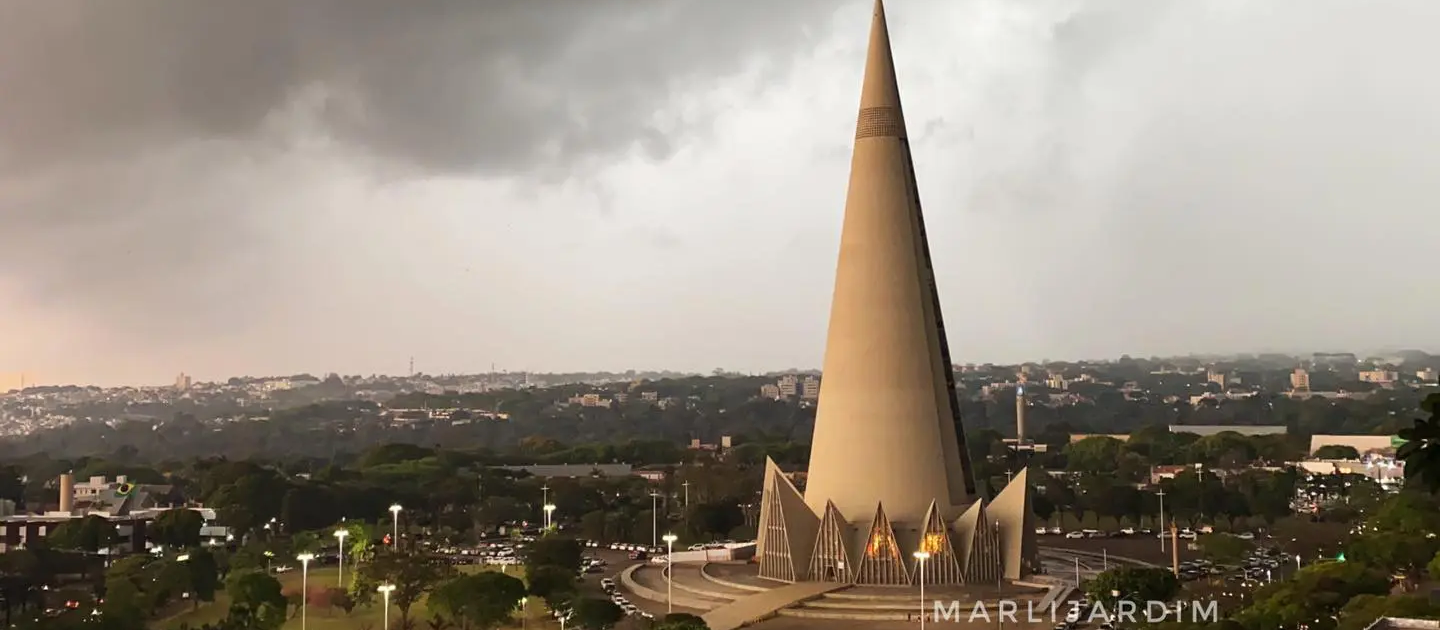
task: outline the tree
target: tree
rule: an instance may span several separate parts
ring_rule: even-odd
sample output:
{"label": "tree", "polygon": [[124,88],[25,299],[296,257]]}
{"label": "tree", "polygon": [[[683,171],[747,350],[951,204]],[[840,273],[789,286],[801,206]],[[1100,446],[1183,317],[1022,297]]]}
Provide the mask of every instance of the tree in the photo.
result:
{"label": "tree", "polygon": [[1099,574],[1085,584],[1085,590],[1094,601],[1104,602],[1108,606],[1113,607],[1120,599],[1141,603],[1151,601],[1167,601],[1179,592],[1180,584],[1175,575],[1168,569],[1153,567],[1122,566]]}
{"label": "tree", "polygon": [[280,582],[268,574],[257,571],[246,571],[231,575],[227,582],[225,591],[231,600],[230,618],[232,623],[243,624],[238,627],[272,630],[277,629],[284,623],[289,602],[283,593]]}
{"label": "tree", "polygon": [[387,583],[396,586],[390,597],[390,602],[400,610],[401,627],[409,627],[411,608],[432,588],[450,578],[454,573],[453,567],[432,562],[422,554],[392,551],[378,554],[373,560],[360,568],[364,585],[377,584]]}
{"label": "tree", "polygon": [[535,541],[529,551],[525,560],[528,575],[532,575],[535,569],[542,566],[551,566],[560,567],[572,573],[579,569],[583,554],[581,545],[575,539],[557,536],[547,536]]}
{"label": "tree", "polygon": [[458,624],[462,630],[468,630],[472,625],[481,630],[489,630],[507,622],[526,594],[526,588],[523,581],[502,573],[492,572],[484,572],[453,578],[433,590],[427,601],[428,606]]}
{"label": "tree", "polygon": [[653,630],[710,630],[708,624],[700,617],[686,613],[669,613],[662,620],[653,627]]}
{"label": "tree", "polygon": [[1265,586],[1255,592],[1253,603],[1238,614],[1237,618],[1249,628],[1294,628],[1304,624],[1314,630],[1328,630],[1333,628],[1340,609],[1352,600],[1364,595],[1386,595],[1390,588],[1389,574],[1354,562],[1324,562],[1310,565],[1296,572],[1290,579]]}
{"label": "tree", "polygon": [[116,539],[116,527],[107,519],[101,516],[91,515],[83,518],[66,521],[54,530],[45,540],[56,549],[72,549],[93,552],[110,547]]}
{"label": "tree", "polygon": [[552,608],[556,608],[557,603],[568,600],[577,590],[575,570],[547,564],[536,567],[527,572],[529,593],[545,600]]}
{"label": "tree", "polygon": [[200,532],[204,522],[203,516],[197,511],[186,508],[178,508],[162,511],[147,528],[147,534],[152,542],[174,548],[189,548],[200,545]]}
{"label": "tree", "polygon": [[584,598],[575,602],[573,608],[573,617],[577,626],[596,630],[608,630],[624,618],[624,612],[620,607],[608,600],[592,598]]}
{"label": "tree", "polygon": [[1313,456],[1317,459],[1346,460],[1360,460],[1360,454],[1357,449],[1348,445],[1330,444],[1321,447],[1314,452]]}
{"label": "tree", "polygon": [[1422,409],[1430,414],[1429,419],[1417,419],[1412,426],[1399,432],[1398,437],[1407,441],[1397,449],[1396,457],[1405,461],[1405,474],[1407,481],[1415,482],[1431,492],[1440,492],[1440,392],[1426,397],[1422,404]]}
{"label": "tree", "polygon": [[219,569],[217,560],[214,554],[207,549],[197,548],[188,553],[189,558],[184,564],[188,573],[188,583],[192,598],[197,608],[200,601],[213,602],[219,583]]}
{"label": "tree", "polygon": [[1070,471],[1085,473],[1110,473],[1116,470],[1122,449],[1123,443],[1116,439],[1104,436],[1093,436],[1075,442],[1067,446],[1064,451],[1067,459],[1067,467]]}

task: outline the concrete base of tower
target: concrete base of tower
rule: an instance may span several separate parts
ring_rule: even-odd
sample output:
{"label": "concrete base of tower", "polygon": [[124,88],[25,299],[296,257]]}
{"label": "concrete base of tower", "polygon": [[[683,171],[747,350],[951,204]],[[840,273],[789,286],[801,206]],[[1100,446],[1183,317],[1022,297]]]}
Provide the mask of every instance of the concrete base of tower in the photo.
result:
{"label": "concrete base of tower", "polygon": [[768,463],[764,484],[756,554],[760,576],[787,583],[830,582],[851,585],[899,586],[918,585],[922,580],[928,585],[987,585],[1002,580],[1020,580],[1035,572],[1040,565],[1027,469],[1020,471],[992,501],[978,499],[964,508],[959,518],[950,521],[943,517],[939,501],[932,501],[925,514],[910,514],[906,520],[891,520],[883,500],[878,501],[872,513],[843,515],[833,502],[826,501],[823,513],[817,514],[773,462]]}
{"label": "concrete base of tower", "polygon": [[757,563],[727,562],[719,563],[675,565],[671,576],[659,565],[638,565],[623,572],[621,582],[635,597],[699,613],[713,630],[729,630],[758,623],[761,630],[772,626],[830,628],[829,622],[918,622],[923,604],[926,615],[933,615],[936,601],[944,611],[956,610],[967,620],[978,607],[995,615],[1003,604],[1023,612],[1040,607],[1049,590],[1038,584],[1003,582],[984,585],[926,585],[922,602],[920,586],[868,586],[813,582],[786,583],[761,577]]}

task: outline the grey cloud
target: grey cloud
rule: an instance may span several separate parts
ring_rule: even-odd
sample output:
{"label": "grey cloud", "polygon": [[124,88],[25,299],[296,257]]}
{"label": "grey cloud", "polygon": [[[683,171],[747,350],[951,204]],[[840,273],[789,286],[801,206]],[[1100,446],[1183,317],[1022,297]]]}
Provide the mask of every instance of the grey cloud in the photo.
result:
{"label": "grey cloud", "polygon": [[760,60],[784,64],[789,53],[811,43],[835,6],[823,0],[766,1],[642,0],[336,0],[220,2],[137,0],[119,3],[60,0],[37,2],[6,0],[0,4],[0,82],[7,97],[0,101],[0,169],[82,160],[104,150],[119,154],[177,138],[242,136],[251,133],[288,100],[317,85],[332,89],[342,103],[320,118],[339,139],[429,169],[515,173],[636,148],[653,157],[667,156],[684,129],[662,128],[655,119],[675,90],[730,74]]}
{"label": "grey cloud", "polygon": [[[170,326],[207,326],[253,319],[256,311],[236,304],[285,301],[303,288],[317,242],[335,238],[331,218],[314,216],[311,189],[328,185],[325,163],[345,162],[375,184],[413,176],[467,175],[591,183],[585,166],[632,154],[663,159],[706,125],[708,111],[681,120],[661,118],[677,94],[761,64],[778,72],[827,28],[834,5],[824,0],[417,0],[250,0],[231,2],[46,0],[0,0],[0,266],[19,279],[30,299],[71,312],[87,312],[121,335],[144,337]],[[605,190],[595,191],[598,206],[609,207]]]}

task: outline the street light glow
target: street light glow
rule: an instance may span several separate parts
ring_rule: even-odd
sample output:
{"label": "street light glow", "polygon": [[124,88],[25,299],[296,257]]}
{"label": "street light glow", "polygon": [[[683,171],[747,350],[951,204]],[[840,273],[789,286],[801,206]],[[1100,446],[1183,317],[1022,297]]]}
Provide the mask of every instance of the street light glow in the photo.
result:
{"label": "street light glow", "polygon": [[661,538],[668,544],[673,544],[677,539],[678,541],[678,536],[672,533],[668,533]]}
{"label": "street light glow", "polygon": [[297,561],[299,561],[303,563],[307,563],[315,558],[315,555],[312,553],[303,553],[296,556]]}
{"label": "street light glow", "polygon": [[349,535],[348,530],[342,529],[337,530],[333,533],[335,537],[342,540]]}
{"label": "street light glow", "polygon": [[396,585],[392,584],[383,584],[377,587],[377,592],[383,593],[387,594],[397,589]]}
{"label": "street light glow", "polygon": [[389,507],[389,511],[393,513],[398,514],[402,510],[402,506],[398,504],[394,504]]}

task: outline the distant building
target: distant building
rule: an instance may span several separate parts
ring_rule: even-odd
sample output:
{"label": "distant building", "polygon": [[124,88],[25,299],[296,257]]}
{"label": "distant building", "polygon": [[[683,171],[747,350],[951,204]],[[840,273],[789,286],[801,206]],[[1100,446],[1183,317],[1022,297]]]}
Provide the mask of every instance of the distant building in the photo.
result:
{"label": "distant building", "polygon": [[775,384],[766,384],[761,386],[760,391],[760,397],[769,399],[776,400],[781,399],[781,392],[779,386]]}
{"label": "distant building", "polygon": [[1070,442],[1073,443],[1081,441],[1085,439],[1094,437],[1109,438],[1125,442],[1129,440],[1130,436],[1129,434],[1070,434]]}
{"label": "distant building", "polygon": [[1173,479],[1181,473],[1194,468],[1190,465],[1158,465],[1151,467],[1149,481],[1151,485],[1159,485],[1163,479]]}
{"label": "distant building", "polygon": [[1369,370],[1359,372],[1357,376],[1361,382],[1384,385],[1390,384],[1394,382],[1399,378],[1395,371],[1383,370]]}
{"label": "distant building", "polygon": [[1354,448],[1363,456],[1369,453],[1390,453],[1405,441],[1396,436],[1382,435],[1312,435],[1309,453],[1313,454],[1325,446],[1348,446]]}
{"label": "distant building", "polygon": [[595,463],[593,464],[544,464],[513,466],[497,466],[493,468],[521,472],[525,472],[535,477],[548,478],[618,477],[625,477],[633,474],[633,468],[630,464],[620,463]]}
{"label": "distant building", "polygon": [[1292,390],[1301,391],[1310,391],[1310,376],[1307,370],[1300,368],[1296,368],[1290,376]]}
{"label": "distant building", "polygon": [[1426,369],[1418,370],[1415,374],[1417,379],[1425,383],[1435,383],[1440,379],[1440,375],[1435,368],[1424,368]]}
{"label": "distant building", "polygon": [[175,390],[184,391],[191,389],[192,385],[192,378],[188,375],[182,372],[177,377],[175,383]]}
{"label": "distant building", "polygon": [[1245,436],[1282,435],[1287,433],[1287,427],[1283,425],[1169,425],[1170,433],[1189,433],[1204,436],[1214,435],[1227,432],[1233,432]]}
{"label": "distant building", "polygon": [[1404,478],[1404,461],[1378,458],[1370,458],[1365,460],[1309,460],[1295,463],[1296,467],[1307,473],[1323,475],[1340,474],[1361,475],[1385,484],[1402,482]]}
{"label": "distant building", "polygon": [[1207,381],[1214,384],[1221,386],[1222,388],[1227,385],[1228,380],[1227,376],[1224,372],[1214,371],[1209,371],[1207,374]]}
{"label": "distant building", "polygon": [[797,396],[798,392],[798,379],[794,374],[781,377],[777,384],[781,398],[793,398]]}
{"label": "distant building", "polygon": [[820,387],[820,383],[819,379],[812,375],[808,375],[802,382],[801,387],[801,398],[807,400],[813,400],[818,399]]}

